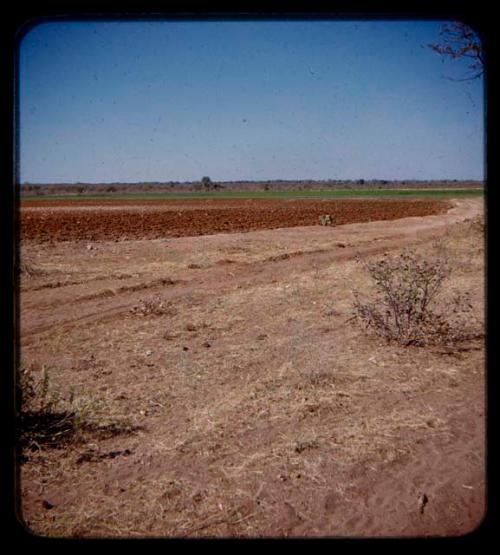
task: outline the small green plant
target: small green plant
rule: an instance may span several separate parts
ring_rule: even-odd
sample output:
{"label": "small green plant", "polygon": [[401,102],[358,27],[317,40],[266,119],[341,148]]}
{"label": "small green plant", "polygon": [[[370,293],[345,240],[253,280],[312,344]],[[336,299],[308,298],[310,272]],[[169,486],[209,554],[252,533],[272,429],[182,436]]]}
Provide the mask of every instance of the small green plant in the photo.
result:
{"label": "small green plant", "polygon": [[43,364],[40,370],[34,365],[28,366],[22,365],[19,371],[16,386],[18,406],[17,439],[22,451],[38,449],[42,446],[54,448],[60,448],[74,441],[84,440],[86,431],[103,437],[134,431],[133,427],[125,420],[111,420],[106,415],[106,407],[104,402],[93,395],[79,393],[73,385],[67,397],[62,396],[58,390],[53,386],[49,367]]}
{"label": "small green plant", "polygon": [[21,405],[21,410],[32,410],[42,412],[49,412],[55,410],[60,402],[60,395],[51,387],[49,367],[43,364],[41,368],[38,372],[32,367],[23,366],[20,370],[18,384],[18,394]]}
{"label": "small green plant", "polygon": [[32,366],[22,366],[19,371],[16,385],[18,404],[18,440],[21,447],[35,448],[41,445],[56,446],[64,444],[74,434],[74,414],[70,411],[64,409],[60,394],[52,387],[49,368],[43,364],[40,370]]}
{"label": "small green plant", "polygon": [[333,220],[331,216],[327,214],[328,215],[321,215],[319,216],[320,224],[323,225],[333,225]]}
{"label": "small green plant", "polygon": [[373,262],[367,262],[358,255],[357,260],[366,270],[374,283],[376,294],[375,299],[370,302],[361,300],[358,293],[354,292],[355,300],[354,307],[355,315],[364,325],[389,341],[394,341],[404,345],[424,345],[434,343],[448,343],[472,338],[478,335],[466,331],[466,324],[463,316],[472,310],[468,293],[455,294],[448,300],[446,313],[439,309],[439,299],[443,284],[450,275],[451,269],[447,257],[442,255],[427,259],[420,257],[411,249],[393,257],[386,256]]}

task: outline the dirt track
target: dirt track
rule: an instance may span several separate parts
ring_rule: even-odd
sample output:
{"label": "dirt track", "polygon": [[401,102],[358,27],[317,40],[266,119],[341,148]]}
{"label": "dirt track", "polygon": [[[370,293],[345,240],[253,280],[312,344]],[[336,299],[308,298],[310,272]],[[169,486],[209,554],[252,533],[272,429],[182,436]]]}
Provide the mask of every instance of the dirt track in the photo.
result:
{"label": "dirt track", "polygon": [[226,232],[236,232],[275,228],[318,225],[320,215],[329,214],[337,225],[443,213],[450,205],[444,201],[414,200],[316,200],[298,199],[286,200],[238,199],[224,200],[209,199],[205,200],[128,200],[114,201],[80,200],[64,201],[36,200],[23,202],[21,210],[21,238],[42,241],[77,240],[152,239],[166,237],[192,236]]}
{"label": "dirt track", "polygon": [[[23,239],[21,255],[32,271],[21,282],[21,355],[26,363],[50,365],[55,386],[66,396],[70,386],[105,399],[104,420],[115,414],[141,427],[137,434],[94,439],[62,451],[43,450],[22,466],[23,517],[34,532],[59,536],[382,536],[459,535],[474,529],[484,516],[484,349],[480,340],[455,351],[387,346],[350,322],[353,289],[367,291],[367,283],[353,257],[358,252],[368,257],[412,245],[425,254],[438,237],[447,243],[456,267],[452,286],[469,290],[479,319],[484,308],[482,235],[474,222],[482,213],[481,201],[463,199],[445,214],[330,227],[310,226],[150,240],[39,243]],[[142,316],[133,310],[159,294],[168,307],[164,314]],[[423,509],[418,500],[424,492],[429,500]],[[90,451],[96,459],[78,463]]]}

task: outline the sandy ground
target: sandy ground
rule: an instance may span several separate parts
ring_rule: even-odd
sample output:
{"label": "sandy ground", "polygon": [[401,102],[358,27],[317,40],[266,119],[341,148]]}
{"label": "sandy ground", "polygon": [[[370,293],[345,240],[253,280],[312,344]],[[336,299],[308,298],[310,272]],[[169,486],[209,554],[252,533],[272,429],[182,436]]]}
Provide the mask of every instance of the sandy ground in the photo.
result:
{"label": "sandy ground", "polygon": [[[480,329],[484,324],[484,240],[482,226],[483,200],[461,198],[447,214],[330,227],[315,226],[151,240],[36,243],[23,241],[20,255],[31,271],[21,277],[20,334],[22,364],[50,368],[51,386],[67,399],[72,388],[89,408],[87,416],[103,424],[115,423],[115,433],[82,432],[76,440],[57,449],[39,445],[20,466],[19,512],[27,527],[38,535],[75,537],[114,536],[137,537],[276,537],[457,536],[473,531],[485,516],[485,354],[482,340],[469,341],[454,348],[389,346],[352,320],[353,290],[369,293],[370,281],[353,257],[359,252],[369,259],[410,246],[429,254],[438,238],[445,244],[455,269],[445,291],[468,290]],[[148,300],[158,313],[148,313]]]}

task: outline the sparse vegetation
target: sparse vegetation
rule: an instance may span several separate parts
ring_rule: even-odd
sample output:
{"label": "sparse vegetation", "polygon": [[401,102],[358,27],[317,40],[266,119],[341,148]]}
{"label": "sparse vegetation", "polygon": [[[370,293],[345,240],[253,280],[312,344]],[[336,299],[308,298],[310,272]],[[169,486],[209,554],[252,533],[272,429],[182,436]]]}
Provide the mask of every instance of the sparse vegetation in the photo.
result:
{"label": "sparse vegetation", "polygon": [[[353,288],[373,303],[370,275],[352,259],[358,250],[372,263],[384,250],[393,255],[407,246],[415,247],[419,260],[429,260],[433,240],[439,238],[451,264],[432,308],[451,318],[454,291],[469,291],[473,308],[468,324],[482,321],[484,302],[484,232],[481,199],[460,200],[449,204],[432,219],[412,212],[415,202],[387,201],[395,215],[409,220],[380,221],[383,205],[380,201],[329,204],[321,200],[308,211],[307,227],[240,233],[237,224],[253,209],[259,220],[270,213],[280,227],[309,203],[281,202],[264,211],[256,201],[238,203],[221,218],[225,233],[195,238],[190,231],[216,214],[218,203],[211,201],[178,218],[184,238],[169,236],[148,242],[149,217],[154,208],[113,207],[110,213],[123,215],[108,224],[112,234],[101,236],[97,229],[106,215],[106,202],[98,206],[87,230],[67,224],[66,213],[85,223],[94,209],[76,205],[57,210],[39,208],[22,216],[46,214],[64,232],[47,234],[48,243],[28,238],[22,240],[22,258],[45,270],[45,276],[22,280],[20,353],[40,394],[23,408],[19,497],[25,526],[35,534],[51,537],[260,537],[410,534],[462,533],[479,523],[484,504],[484,341],[413,348],[386,341],[351,324]],[[35,437],[31,424],[43,433],[44,406],[67,426]],[[371,205],[364,223],[345,226],[363,205]],[[422,520],[417,501],[424,485],[429,499]],[[190,205],[185,200],[167,211],[173,221]],[[320,229],[319,214],[332,214],[336,227]],[[138,434],[124,434],[126,420],[141,428]],[[41,363],[49,364],[45,378]]]}
{"label": "sparse vegetation", "polygon": [[331,216],[327,214],[328,215],[320,215],[319,219],[322,226],[323,225],[333,225],[333,221]]}
{"label": "sparse vegetation", "polygon": [[157,295],[149,299],[141,299],[138,304],[131,308],[130,311],[132,314],[141,316],[158,315],[162,315],[167,314],[174,315],[175,311],[172,307],[170,303],[166,302],[161,295]]}
{"label": "sparse vegetation", "polygon": [[398,255],[391,257],[387,255],[373,262],[368,262],[358,255],[358,261],[366,270],[374,283],[377,294],[373,302],[360,300],[359,292],[355,292],[354,314],[364,325],[389,341],[394,341],[404,345],[422,345],[440,343],[450,343],[473,338],[478,335],[469,330],[465,317],[472,311],[468,292],[454,294],[451,299],[447,299],[447,312],[438,307],[443,282],[450,277],[451,269],[448,259],[441,253],[429,260],[417,255],[414,250],[407,250]]}
{"label": "sparse vegetation", "polygon": [[68,395],[64,396],[54,387],[49,367],[43,364],[40,368],[35,365],[26,366],[22,365],[19,370],[16,386],[18,405],[18,444],[22,451],[20,454],[23,459],[29,451],[40,450],[42,446],[49,448],[61,448],[71,442],[85,441],[85,432],[91,432],[106,436],[133,431],[133,427],[125,420],[117,421],[102,416],[106,413],[106,407],[104,401],[91,394],[81,394],[72,386]]}
{"label": "sparse vegetation", "polygon": [[36,265],[30,260],[25,260],[23,259],[19,265],[19,271],[20,275],[29,278],[37,276],[41,276],[46,274],[46,271]]}

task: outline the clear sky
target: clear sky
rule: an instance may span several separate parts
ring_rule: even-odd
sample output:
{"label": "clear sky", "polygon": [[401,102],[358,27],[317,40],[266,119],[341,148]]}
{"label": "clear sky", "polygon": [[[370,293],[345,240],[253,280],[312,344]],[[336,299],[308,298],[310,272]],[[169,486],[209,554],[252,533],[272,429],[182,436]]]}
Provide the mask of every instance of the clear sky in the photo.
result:
{"label": "clear sky", "polygon": [[22,40],[19,53],[20,181],[36,183],[87,182],[192,181],[208,175],[213,181],[289,179],[484,179],[484,107],[482,78],[462,83],[445,78],[464,75],[465,61],[446,62],[425,45],[438,39],[440,21],[322,21],[46,22],[31,29]]}

